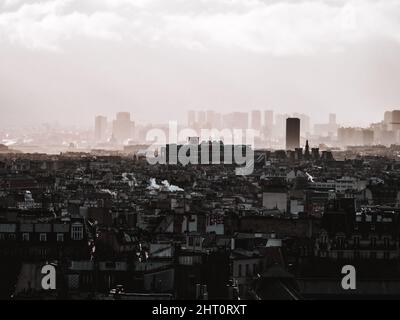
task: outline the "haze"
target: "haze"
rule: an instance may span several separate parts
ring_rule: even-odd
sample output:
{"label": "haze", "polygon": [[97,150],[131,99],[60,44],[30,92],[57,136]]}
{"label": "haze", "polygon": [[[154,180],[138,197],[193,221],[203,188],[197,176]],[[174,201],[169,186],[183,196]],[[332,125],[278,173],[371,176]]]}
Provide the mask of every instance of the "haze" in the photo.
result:
{"label": "haze", "polygon": [[0,125],[33,124],[56,121],[67,124],[92,125],[95,114],[103,114],[112,118],[117,111],[130,111],[135,121],[156,123],[171,120],[185,120],[188,109],[213,109],[220,112],[273,109],[277,112],[300,112],[309,114],[315,122],[327,120],[328,113],[336,112],[340,123],[348,125],[363,125],[382,120],[384,111],[400,107],[400,1],[388,0],[313,1],[209,0],[58,0],[39,1],[0,0]]}

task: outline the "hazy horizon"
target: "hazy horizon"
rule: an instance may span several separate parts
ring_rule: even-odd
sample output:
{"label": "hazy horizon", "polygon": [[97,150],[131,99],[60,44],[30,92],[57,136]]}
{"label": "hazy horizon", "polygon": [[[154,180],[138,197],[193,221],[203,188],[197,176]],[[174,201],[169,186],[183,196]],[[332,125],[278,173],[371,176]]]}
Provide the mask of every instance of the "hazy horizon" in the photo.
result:
{"label": "hazy horizon", "polygon": [[117,111],[130,111],[135,121],[159,123],[171,120],[185,121],[189,110],[214,110],[222,113],[273,109],[277,113],[306,113],[316,122],[327,122],[329,113],[334,112],[340,124],[362,126],[382,120],[384,111],[400,108],[400,6],[400,0],[306,0],[302,1],[234,0],[29,0],[0,0],[0,125],[39,124],[49,122],[91,126],[97,114],[107,115],[111,121]]}

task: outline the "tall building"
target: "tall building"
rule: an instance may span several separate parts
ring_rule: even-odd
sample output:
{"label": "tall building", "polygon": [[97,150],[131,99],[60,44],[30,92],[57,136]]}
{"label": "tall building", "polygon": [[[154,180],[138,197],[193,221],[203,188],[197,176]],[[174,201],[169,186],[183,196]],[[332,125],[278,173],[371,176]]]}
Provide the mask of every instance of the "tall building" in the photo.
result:
{"label": "tall building", "polygon": [[295,150],[295,149],[300,147],[300,119],[298,118],[288,118],[286,121],[286,149],[289,150]]}
{"label": "tall building", "polygon": [[390,111],[386,111],[384,114],[384,121],[385,129],[387,130],[391,130],[392,128],[392,112]]}
{"label": "tall building", "polygon": [[234,115],[234,128],[245,129],[247,129],[249,124],[249,116],[247,112],[235,112]]}
{"label": "tall building", "polygon": [[97,116],[95,119],[95,139],[97,142],[102,141],[104,141],[106,138],[107,124],[107,117],[103,116]]}
{"label": "tall building", "polygon": [[333,136],[337,134],[338,132],[339,127],[337,123],[336,114],[331,113],[333,114],[329,114],[329,121],[328,123],[316,124],[314,126],[314,134],[321,136]]}
{"label": "tall building", "polygon": [[201,128],[202,127],[206,124],[206,112],[204,111],[199,111],[198,114],[198,122]]}
{"label": "tall building", "polygon": [[398,131],[399,129],[400,131],[400,110],[393,110],[392,113],[391,120],[392,130]]}
{"label": "tall building", "polygon": [[262,126],[262,120],[261,111],[257,110],[253,110],[251,113],[251,129],[255,130],[260,131]]}
{"label": "tall building", "polygon": [[337,121],[336,123],[337,119],[336,121],[337,117],[336,114],[331,113],[330,115],[329,113],[329,124],[332,125],[336,125]]}
{"label": "tall building", "polygon": [[215,112],[211,110],[208,110],[206,113],[206,119],[207,127],[213,128],[215,123]]}
{"label": "tall building", "polygon": [[135,122],[131,121],[131,116],[129,112],[121,112],[117,114],[116,120],[114,120],[113,125],[113,134],[114,138],[119,142],[117,143],[122,143],[127,140],[131,138],[132,138],[134,127],[134,123]]}
{"label": "tall building", "polygon": [[187,123],[189,127],[193,127],[195,126],[196,118],[196,112],[192,110],[188,111],[188,123]]}
{"label": "tall building", "polygon": [[214,120],[213,128],[220,129],[221,129],[222,125],[222,117],[221,113],[215,113]]}
{"label": "tall building", "polygon": [[264,126],[272,129],[272,127],[274,123],[274,111],[272,110],[268,110],[264,111]]}
{"label": "tall building", "polygon": [[308,160],[311,158],[310,148],[309,145],[309,141],[307,139],[306,143],[304,157],[307,161]]}

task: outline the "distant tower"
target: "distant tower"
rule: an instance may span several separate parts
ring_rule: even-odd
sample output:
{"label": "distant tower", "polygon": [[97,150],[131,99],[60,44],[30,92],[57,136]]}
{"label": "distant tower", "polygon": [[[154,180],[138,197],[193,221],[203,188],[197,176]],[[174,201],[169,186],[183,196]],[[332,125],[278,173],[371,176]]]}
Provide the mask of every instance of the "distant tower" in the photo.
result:
{"label": "distant tower", "polygon": [[259,131],[261,130],[262,122],[262,120],[261,111],[257,110],[253,110],[251,113],[251,129]]}
{"label": "distant tower", "polygon": [[212,128],[214,127],[215,121],[215,112],[211,110],[208,110],[206,113],[206,119],[207,127]]}
{"label": "distant tower", "polygon": [[391,125],[392,130],[396,130],[394,131],[400,130],[400,110],[394,110],[392,111],[391,120]]}
{"label": "distant tower", "polygon": [[249,117],[248,113],[244,112],[234,112],[233,115],[233,128],[238,129],[248,129],[249,125]]}
{"label": "distant tower", "polygon": [[336,125],[337,121],[336,123],[337,120],[335,119],[337,119],[336,114],[332,113],[330,114],[329,115],[329,124],[334,125]]}
{"label": "distant tower", "polygon": [[274,111],[270,110],[266,110],[265,112],[264,110],[264,126],[270,129],[272,129],[272,127],[274,123]]}
{"label": "distant tower", "polygon": [[129,112],[121,112],[117,114],[116,120],[114,120],[113,125],[113,132],[114,138],[119,142],[117,143],[122,143],[126,140],[132,138],[133,134],[134,127],[134,123],[135,122],[131,121],[131,116]]}
{"label": "distant tower", "polygon": [[193,127],[195,126],[196,118],[196,112],[194,110],[190,110],[189,112],[188,110],[188,125],[189,127]]}
{"label": "distant tower", "polygon": [[95,139],[97,142],[100,141],[104,141],[106,137],[107,123],[107,117],[101,116],[97,116],[95,119]]}
{"label": "distant tower", "polygon": [[384,114],[384,123],[389,125],[390,123],[391,125],[392,119],[392,112],[390,111],[386,111]]}
{"label": "distant tower", "polygon": [[304,156],[306,160],[309,160],[311,155],[310,153],[309,142],[307,139],[305,148],[305,152]]}
{"label": "distant tower", "polygon": [[198,114],[198,122],[201,127],[205,127],[204,126],[206,123],[206,112],[204,111],[199,111]]}
{"label": "distant tower", "polygon": [[287,118],[286,123],[286,150],[295,150],[295,149],[300,147],[300,119],[298,118]]}

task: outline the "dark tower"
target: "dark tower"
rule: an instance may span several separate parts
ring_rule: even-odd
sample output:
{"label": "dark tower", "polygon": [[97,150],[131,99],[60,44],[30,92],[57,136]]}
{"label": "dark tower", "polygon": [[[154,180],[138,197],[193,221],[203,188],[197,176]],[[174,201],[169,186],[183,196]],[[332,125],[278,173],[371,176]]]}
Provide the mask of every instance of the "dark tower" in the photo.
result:
{"label": "dark tower", "polygon": [[309,142],[307,139],[306,143],[304,157],[307,161],[308,160],[310,159],[310,153]]}
{"label": "dark tower", "polygon": [[300,119],[298,118],[288,118],[286,121],[286,150],[295,150],[295,149],[300,147]]}

